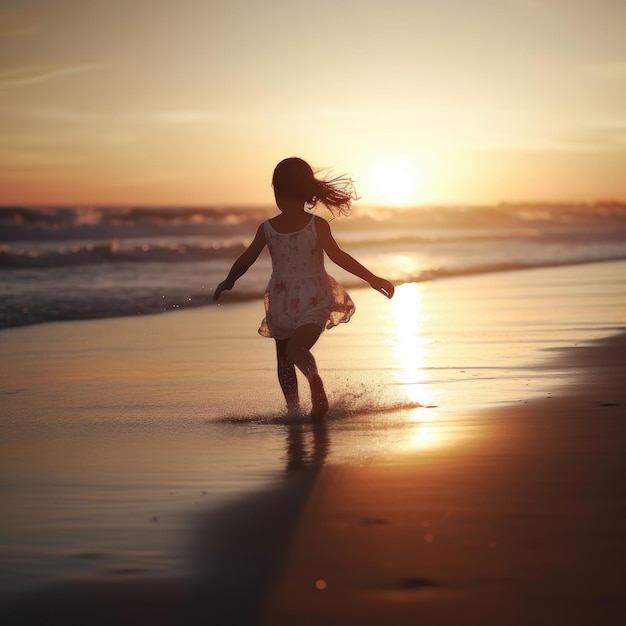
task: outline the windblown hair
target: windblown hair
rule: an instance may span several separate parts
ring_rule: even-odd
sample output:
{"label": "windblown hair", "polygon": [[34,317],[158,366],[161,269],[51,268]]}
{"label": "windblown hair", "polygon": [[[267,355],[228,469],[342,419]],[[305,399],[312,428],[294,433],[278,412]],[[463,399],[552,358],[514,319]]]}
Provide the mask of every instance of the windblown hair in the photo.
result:
{"label": "windblown hair", "polygon": [[275,168],[272,180],[272,184],[277,195],[295,198],[304,201],[307,209],[312,210],[319,203],[325,206],[331,213],[334,218],[341,215],[346,216],[350,215],[352,201],[358,199],[352,179],[346,175],[329,178],[317,178],[315,172],[307,162],[297,157],[290,157],[280,162]]}

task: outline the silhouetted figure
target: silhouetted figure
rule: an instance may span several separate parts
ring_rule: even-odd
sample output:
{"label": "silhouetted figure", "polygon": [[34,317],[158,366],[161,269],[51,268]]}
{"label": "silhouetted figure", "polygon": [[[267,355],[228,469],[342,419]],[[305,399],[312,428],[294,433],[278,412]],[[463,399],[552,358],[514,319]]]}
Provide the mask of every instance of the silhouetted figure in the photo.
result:
{"label": "silhouetted figure", "polygon": [[299,399],[295,367],[301,370],[310,385],[312,405],[311,415],[313,419],[323,417],[328,409],[328,402],[311,348],[317,341],[324,328],[330,329],[339,323],[348,321],[356,308],[347,292],[324,269],[324,251],[333,262],[369,283],[371,287],[389,298],[393,297],[394,287],[390,282],[375,275],[339,247],[332,235],[328,222],[309,213],[318,203],[323,205],[335,216],[349,214],[352,200],[356,198],[351,178],[343,176],[325,180],[317,178],[309,164],[300,158],[292,157],[280,162],[275,168],[272,183],[279,215],[263,222],[258,228],[254,239],[248,248],[234,263],[226,279],[217,286],[214,296],[216,301],[223,291],[232,289],[235,283],[256,260],[264,247],[268,246],[272,261],[272,273],[265,295],[266,316],[259,329],[261,336],[274,338],[276,342],[279,382],[285,397],[289,414],[299,413]]}

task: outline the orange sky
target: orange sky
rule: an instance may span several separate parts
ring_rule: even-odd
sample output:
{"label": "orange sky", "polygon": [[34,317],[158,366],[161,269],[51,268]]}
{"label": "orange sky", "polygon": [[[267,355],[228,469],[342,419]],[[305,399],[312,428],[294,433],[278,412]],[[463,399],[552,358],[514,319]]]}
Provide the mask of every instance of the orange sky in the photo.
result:
{"label": "orange sky", "polygon": [[492,203],[501,201],[626,199],[626,4],[620,0],[345,0],[341,2],[285,0],[108,0],[104,2],[4,0],[0,6],[0,204],[133,204],[186,205],[271,203],[271,169],[284,156],[299,155],[315,165],[354,175],[363,204]]}

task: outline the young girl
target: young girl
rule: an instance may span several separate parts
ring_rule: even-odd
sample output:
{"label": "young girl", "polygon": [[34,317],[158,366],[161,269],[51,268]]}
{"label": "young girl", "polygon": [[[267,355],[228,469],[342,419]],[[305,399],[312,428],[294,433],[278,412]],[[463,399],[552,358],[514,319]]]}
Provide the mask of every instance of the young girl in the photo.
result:
{"label": "young girl", "polygon": [[329,329],[341,322],[348,322],[356,308],[347,292],[325,272],[323,251],[336,264],[369,283],[371,287],[389,298],[393,297],[394,287],[389,281],[376,276],[339,247],[332,235],[328,222],[307,212],[320,203],[329,209],[334,216],[350,213],[351,201],[355,198],[351,180],[345,176],[323,181],[317,178],[312,169],[303,159],[293,157],[281,161],[275,168],[272,182],[277,206],[281,213],[260,225],[251,244],[233,265],[226,279],[217,286],[213,299],[218,300],[222,291],[232,289],[236,280],[242,276],[256,260],[264,247],[268,246],[272,262],[272,274],[264,297],[266,316],[258,330],[261,336],[275,338],[276,344],[279,382],[286,400],[288,412],[293,415],[299,411],[299,399],[295,366],[303,373],[310,385],[312,405],[311,418],[322,418],[328,410],[328,402],[311,349],[325,327]]}

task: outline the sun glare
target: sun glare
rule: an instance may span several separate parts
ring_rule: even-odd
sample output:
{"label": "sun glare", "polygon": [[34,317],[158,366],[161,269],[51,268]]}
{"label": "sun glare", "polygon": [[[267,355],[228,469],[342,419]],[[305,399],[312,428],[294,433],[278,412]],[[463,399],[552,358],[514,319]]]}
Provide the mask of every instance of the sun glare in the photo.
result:
{"label": "sun glare", "polygon": [[399,368],[398,370],[399,382],[403,385],[407,400],[424,405],[432,404],[433,398],[424,396],[429,392],[426,366],[430,340],[423,336],[422,324],[424,315],[422,297],[420,285],[416,283],[407,283],[397,287],[391,304],[396,328],[396,354]]}
{"label": "sun glare", "polygon": [[397,361],[398,383],[403,389],[408,402],[420,405],[412,411],[411,419],[414,425],[410,436],[406,442],[406,447],[411,449],[434,447],[443,444],[441,427],[437,423],[436,399],[433,392],[429,372],[431,341],[424,333],[424,323],[426,315],[423,304],[423,298],[420,285],[412,282],[397,287],[392,303],[392,307],[396,329],[395,350]]}
{"label": "sun glare", "polygon": [[371,167],[369,180],[370,184],[372,201],[376,203],[387,204],[397,206],[407,206],[417,202],[418,189],[420,173],[416,164],[410,160],[395,158],[385,158],[377,161]]}

